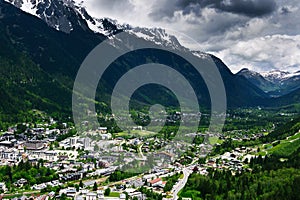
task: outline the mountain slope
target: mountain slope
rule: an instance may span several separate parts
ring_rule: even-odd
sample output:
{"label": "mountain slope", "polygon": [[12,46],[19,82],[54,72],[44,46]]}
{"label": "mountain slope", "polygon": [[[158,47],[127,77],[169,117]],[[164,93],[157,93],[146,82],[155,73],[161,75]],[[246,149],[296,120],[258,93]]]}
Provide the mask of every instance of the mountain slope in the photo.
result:
{"label": "mountain slope", "polygon": [[51,27],[57,30],[62,32],[69,33],[74,30],[79,29],[87,30],[91,30],[96,33],[99,33],[103,35],[110,36],[117,33],[120,28],[115,25],[112,20],[106,19],[97,19],[90,16],[87,12],[85,8],[80,5],[84,2],[82,1],[78,2],[71,0],[8,0],[3,0],[28,13],[41,19],[45,22]]}
{"label": "mountain slope", "polygon": [[24,121],[30,122],[30,118],[26,119],[28,114],[27,111],[34,109],[42,110],[52,114],[52,116],[63,118],[70,116],[70,107],[63,105],[71,96],[71,90],[67,89],[60,84],[51,76],[34,63],[26,54],[16,51],[8,39],[3,32],[2,26],[0,26],[0,43],[2,44],[0,48],[0,97],[1,101],[0,108],[0,129],[4,129],[7,123],[10,123]]}
{"label": "mountain slope", "polygon": [[237,74],[237,75],[245,77],[245,78],[258,87],[267,93],[271,97],[279,97],[288,94],[297,89],[300,88],[300,74],[299,72],[293,73],[277,70],[269,72],[259,73],[252,71],[248,69],[241,69]]}
{"label": "mountain slope", "polygon": [[233,74],[225,64],[218,58],[213,56],[213,58],[221,73],[225,85],[226,91],[228,98],[229,107],[236,107],[255,106],[265,104],[266,101],[268,97],[266,93],[261,90],[260,88],[253,84],[248,80],[243,77]]}
{"label": "mountain slope", "polygon": [[[146,42],[158,46],[164,46],[174,49],[179,52],[184,52],[203,60],[210,55],[200,52],[192,52],[182,46],[174,36],[168,35],[163,29],[155,29],[133,28],[129,26],[121,26],[108,19],[95,19],[84,13],[80,7],[64,3],[70,1],[63,1],[63,7],[60,12],[71,24],[72,28],[67,31],[57,24],[58,15],[48,16],[46,20],[39,16],[24,12],[17,8],[14,0],[14,6],[4,1],[0,0],[1,15],[0,26],[0,36],[1,40],[0,53],[2,60],[8,64],[1,66],[3,81],[11,85],[10,89],[3,89],[1,95],[8,98],[2,101],[12,105],[1,107],[2,112],[17,114],[21,110],[25,111],[34,108],[45,109],[49,106],[49,112],[60,112],[62,108],[70,113],[71,101],[71,92],[76,74],[83,60],[93,48],[105,39],[121,31],[133,42],[127,45],[133,45],[137,42]],[[201,106],[210,107],[210,99],[208,91],[202,78],[196,75],[195,71],[184,61],[178,57],[168,58],[166,54],[159,51],[152,51],[144,52],[133,52],[123,59],[117,60],[106,73],[102,82],[100,82],[97,94],[97,100],[109,106],[110,100],[110,95],[115,84],[124,73],[134,66],[151,62],[157,62],[172,66],[181,73],[190,77],[191,83],[197,92]],[[213,56],[212,57],[219,70],[224,81],[229,107],[239,107],[263,105],[267,104],[267,95],[260,89],[245,78],[231,73],[227,66],[219,59]],[[178,104],[166,89],[162,88],[149,92],[149,88],[145,87],[139,90],[134,97],[138,103],[147,104],[154,104],[164,99],[173,106]],[[12,84],[20,81],[18,78],[19,74],[16,69],[9,74],[7,68],[16,66],[22,68],[27,77],[31,77],[30,73],[35,75],[35,84],[31,86],[31,78],[25,79],[26,87]],[[16,58],[26,58],[27,65],[19,65],[19,62],[11,63]],[[119,41],[118,48],[128,48],[123,41]],[[47,1],[52,3],[51,8],[55,6],[59,0]],[[22,98],[17,96],[19,92],[23,94],[27,92]],[[93,31],[90,24],[94,21],[95,25]],[[21,105],[13,110],[14,104]],[[42,102],[42,104],[34,103],[35,101]],[[32,1],[42,3],[46,1]],[[29,101],[28,105],[23,104]]]}
{"label": "mountain slope", "polygon": [[236,75],[245,77],[245,78],[258,87],[264,91],[267,92],[276,88],[276,85],[272,82],[266,79],[260,74],[256,72],[250,70],[246,68],[241,69]]}
{"label": "mountain slope", "polygon": [[295,104],[299,104],[300,100],[300,89],[297,89],[287,94],[276,98],[272,98],[268,101],[270,106],[278,107],[283,106]]}

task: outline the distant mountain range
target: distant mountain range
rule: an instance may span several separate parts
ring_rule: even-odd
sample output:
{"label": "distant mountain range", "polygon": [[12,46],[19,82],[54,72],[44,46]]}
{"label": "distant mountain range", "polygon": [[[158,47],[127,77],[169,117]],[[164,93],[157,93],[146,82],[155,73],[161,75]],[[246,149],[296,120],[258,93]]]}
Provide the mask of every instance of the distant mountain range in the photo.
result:
{"label": "distant mountain range", "polygon": [[245,68],[244,68],[237,73],[237,75],[245,77],[245,78],[258,87],[264,91],[271,97],[277,97],[285,95],[290,93],[300,88],[300,71],[294,73],[281,71],[280,70],[276,70],[269,72],[258,73]]}
{"label": "distant mountain range", "polygon": [[[174,49],[179,52],[185,52],[199,59],[204,59],[211,56],[219,70],[223,79],[227,95],[228,107],[273,106],[298,103],[299,97],[296,93],[292,98],[283,96],[274,99],[275,94],[286,94],[276,81],[264,75],[253,74],[248,70],[243,70],[237,74],[233,74],[225,64],[217,57],[201,52],[194,52],[182,46],[175,37],[158,28],[151,29],[147,28],[132,27],[128,25],[119,25],[116,21],[109,19],[96,19],[89,15],[80,1],[62,0],[0,0],[0,74],[0,92],[1,98],[0,113],[6,117],[10,117],[21,112],[32,109],[40,109],[52,113],[62,113],[71,114],[71,99],[73,84],[78,70],[83,60],[93,48],[106,39],[113,37],[116,33],[123,32],[131,41],[146,42],[158,46],[163,46]],[[195,75],[186,62],[179,58],[165,59],[163,52],[152,52],[152,54],[131,55],[127,59],[116,62],[108,72],[99,86],[97,93],[98,110],[102,112],[109,112],[110,95],[117,80],[132,67],[147,62],[157,62],[174,67],[184,75],[189,75],[193,86],[197,92],[199,102],[206,107],[210,107],[210,99],[208,91],[203,80]],[[172,98],[165,88],[160,88],[154,92],[149,92],[148,88],[141,88],[135,96],[135,101],[144,104],[152,104],[165,100],[172,106],[177,105],[177,101]],[[296,92],[297,78],[293,76],[285,80],[292,80],[284,90]],[[119,48],[128,48],[127,45],[134,45],[134,43],[124,45],[127,41],[121,41],[117,44]]]}

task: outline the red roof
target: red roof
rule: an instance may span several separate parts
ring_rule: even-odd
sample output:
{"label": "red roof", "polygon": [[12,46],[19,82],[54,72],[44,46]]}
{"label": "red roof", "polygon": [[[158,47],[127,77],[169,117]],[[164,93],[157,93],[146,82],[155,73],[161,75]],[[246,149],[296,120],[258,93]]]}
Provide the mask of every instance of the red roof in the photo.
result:
{"label": "red roof", "polygon": [[148,182],[151,184],[154,184],[162,180],[161,178],[157,178]]}

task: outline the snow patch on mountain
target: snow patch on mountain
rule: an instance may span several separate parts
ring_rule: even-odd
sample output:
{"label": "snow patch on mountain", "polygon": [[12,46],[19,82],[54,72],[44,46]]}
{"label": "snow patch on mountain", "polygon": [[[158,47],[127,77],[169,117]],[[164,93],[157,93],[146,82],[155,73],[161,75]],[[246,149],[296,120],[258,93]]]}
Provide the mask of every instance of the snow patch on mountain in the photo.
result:
{"label": "snow patch on mountain", "polygon": [[207,59],[211,57],[210,55],[201,51],[192,51],[193,55],[194,55],[202,59]]}
{"label": "snow patch on mountain", "polygon": [[70,19],[71,15],[72,8],[74,5],[72,1],[68,0],[46,0],[48,1],[42,0],[3,0],[11,4],[25,12],[35,16],[41,19],[46,22],[49,26],[54,28],[57,30],[62,31],[68,33],[72,31],[73,27]]}
{"label": "snow patch on mountain", "polygon": [[15,6],[28,13],[35,16],[39,16],[37,14],[37,6],[36,1],[30,0],[4,0],[4,1],[15,5]]}
{"label": "snow patch on mountain", "polygon": [[[49,26],[65,33],[69,33],[77,27],[81,27],[84,29],[89,29],[95,33],[99,33],[109,38],[122,31],[124,31],[139,38],[149,41],[161,46],[182,51],[191,51],[180,44],[180,43],[175,36],[167,33],[164,29],[158,28],[151,28],[133,27],[128,24],[120,24],[115,20],[107,18],[98,19],[92,16],[88,13],[85,6],[86,2],[82,0],[3,0],[24,11],[41,19],[46,22]],[[201,52],[191,52],[195,55],[201,58],[205,58],[209,55]]]}
{"label": "snow patch on mountain", "polygon": [[274,71],[266,72],[262,72],[261,75],[266,79],[273,82],[281,82],[293,77],[300,76],[300,72],[299,71],[294,73],[284,71],[276,70],[272,70]]}
{"label": "snow patch on mountain", "polygon": [[294,73],[289,73],[283,77],[286,79],[298,76],[300,76],[300,71],[298,71]]}
{"label": "snow patch on mountain", "polygon": [[133,28],[128,26],[127,25],[128,29],[124,31],[128,31],[131,34],[135,35],[136,37],[141,38],[147,41],[150,41],[158,45],[163,45],[161,46],[169,47],[173,49],[181,50],[185,50],[186,48],[181,45],[175,36],[172,35],[167,33],[164,29],[158,28],[147,28],[135,27]]}
{"label": "snow patch on mountain", "polygon": [[22,10],[35,16],[37,16],[37,6],[33,4],[31,0],[22,0],[24,1],[21,8]]}
{"label": "snow patch on mountain", "polygon": [[242,75],[246,77],[256,77],[262,75],[257,72],[247,69],[249,68],[244,68],[242,69],[237,73],[235,74],[240,75]]}

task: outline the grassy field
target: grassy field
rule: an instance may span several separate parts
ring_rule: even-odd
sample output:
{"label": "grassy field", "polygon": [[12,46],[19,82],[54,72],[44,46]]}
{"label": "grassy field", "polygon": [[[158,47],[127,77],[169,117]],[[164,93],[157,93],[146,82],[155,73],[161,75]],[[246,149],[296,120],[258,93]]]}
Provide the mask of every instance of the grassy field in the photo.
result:
{"label": "grassy field", "polygon": [[268,132],[264,132],[263,135],[266,136],[270,133]]}
{"label": "grassy field", "polygon": [[111,192],[109,195],[109,197],[120,197],[120,193],[116,192]]}
{"label": "grassy field", "polygon": [[200,195],[201,192],[200,191],[192,190],[181,190],[178,195],[183,198],[192,198],[194,200],[200,200],[202,199],[196,196]]}
{"label": "grassy field", "polygon": [[183,179],[184,178],[184,174],[181,174],[179,178],[179,179]]}
{"label": "grassy field", "polygon": [[258,153],[255,154],[257,155],[266,156],[267,154],[267,152],[265,151],[261,151]]}
{"label": "grassy field", "polygon": [[217,137],[209,137],[209,143],[212,145],[214,145],[218,143],[220,144],[224,141],[222,140],[221,140]]}
{"label": "grassy field", "polygon": [[117,137],[124,137],[133,135],[134,136],[139,136],[144,137],[153,136],[157,134],[157,133],[149,131],[143,130],[131,130],[130,132],[126,131],[121,132],[117,134]]}
{"label": "grassy field", "polygon": [[271,148],[267,149],[267,152],[271,154],[273,154],[279,156],[283,156],[283,157],[291,155],[291,154],[299,148],[300,148],[300,134],[298,133],[292,136],[287,139],[279,141],[281,143]]}

